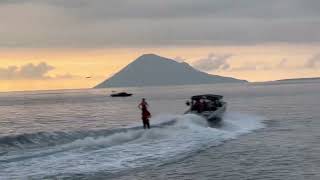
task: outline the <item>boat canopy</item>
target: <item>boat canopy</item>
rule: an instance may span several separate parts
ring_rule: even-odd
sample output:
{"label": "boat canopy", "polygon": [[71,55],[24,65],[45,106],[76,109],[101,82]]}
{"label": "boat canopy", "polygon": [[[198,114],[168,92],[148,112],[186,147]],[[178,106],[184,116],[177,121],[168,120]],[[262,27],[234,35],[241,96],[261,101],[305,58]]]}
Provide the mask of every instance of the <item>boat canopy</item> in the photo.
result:
{"label": "boat canopy", "polygon": [[194,100],[207,99],[212,101],[219,100],[223,99],[223,96],[219,95],[209,94],[203,94],[205,95],[200,95],[192,96],[191,99]]}

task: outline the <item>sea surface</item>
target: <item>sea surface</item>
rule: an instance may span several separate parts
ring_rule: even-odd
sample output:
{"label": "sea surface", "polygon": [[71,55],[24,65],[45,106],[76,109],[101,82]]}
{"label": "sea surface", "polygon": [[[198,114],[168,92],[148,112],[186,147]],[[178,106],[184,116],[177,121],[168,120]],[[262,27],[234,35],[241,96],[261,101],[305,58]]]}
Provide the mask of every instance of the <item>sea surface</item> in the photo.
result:
{"label": "sea surface", "polygon": [[[193,179],[200,180],[211,179],[225,180],[252,179],[283,179],[287,180],[304,179],[320,179],[320,81],[303,83],[299,82],[281,83],[231,84],[151,87],[108,89],[65,90],[0,93],[0,179],[136,179]],[[185,103],[190,96],[204,93],[223,94],[229,106],[221,125],[213,126],[197,115],[183,115],[187,107]],[[139,110],[137,106],[142,97],[147,98],[152,116],[150,130],[143,130]],[[108,95],[113,91],[123,91],[131,92],[135,96],[124,98],[112,98]]]}

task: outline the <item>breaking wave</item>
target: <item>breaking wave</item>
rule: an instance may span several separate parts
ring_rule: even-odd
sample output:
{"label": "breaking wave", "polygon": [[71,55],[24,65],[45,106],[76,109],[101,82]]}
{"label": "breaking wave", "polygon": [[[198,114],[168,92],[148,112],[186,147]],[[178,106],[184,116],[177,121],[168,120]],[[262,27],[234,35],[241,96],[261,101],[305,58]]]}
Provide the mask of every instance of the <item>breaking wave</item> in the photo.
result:
{"label": "breaking wave", "polygon": [[[227,113],[220,128],[212,128],[208,122],[199,116],[193,115],[170,115],[155,117],[163,122],[155,125],[149,130],[144,130],[139,127],[120,129],[92,131],[64,132],[28,134],[11,137],[5,137],[0,139],[0,146],[5,154],[0,156],[0,162],[3,166],[0,176],[6,178],[23,178],[28,177],[32,178],[55,177],[72,177],[76,174],[81,174],[86,175],[94,173],[99,173],[110,174],[117,173],[131,169],[140,168],[168,163],[190,156],[202,150],[221,144],[227,140],[236,138],[241,135],[263,127],[262,118],[254,116],[237,113]],[[24,150],[19,152],[19,148]]]}
{"label": "breaking wave", "polygon": [[[110,129],[94,130],[86,131],[64,132],[41,132],[30,134],[24,134],[9,136],[0,137],[0,155],[9,152],[9,151],[22,150],[45,147],[55,146],[64,144],[79,140],[93,138],[91,139],[101,138],[109,136],[111,137],[116,134],[131,134],[129,133],[142,128],[140,127],[133,127],[129,128]],[[173,124],[175,120],[165,122],[161,123],[154,126],[155,128],[159,128],[167,126]]]}

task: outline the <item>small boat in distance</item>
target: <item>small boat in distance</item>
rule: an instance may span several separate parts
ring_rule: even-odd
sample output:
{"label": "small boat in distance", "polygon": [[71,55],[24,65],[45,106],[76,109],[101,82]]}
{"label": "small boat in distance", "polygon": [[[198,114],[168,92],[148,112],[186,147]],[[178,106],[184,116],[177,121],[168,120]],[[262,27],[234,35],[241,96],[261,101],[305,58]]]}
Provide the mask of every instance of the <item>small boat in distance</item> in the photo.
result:
{"label": "small boat in distance", "polygon": [[116,93],[109,95],[112,97],[128,97],[134,95],[129,93],[123,92],[119,92],[121,93]]}
{"label": "small boat in distance", "polygon": [[191,97],[191,102],[187,101],[186,105],[190,106],[190,109],[185,112],[185,114],[196,114],[201,116],[208,120],[208,121],[217,122],[221,121],[227,107],[227,103],[223,101],[223,96],[219,95],[207,94],[203,95],[198,95]]}

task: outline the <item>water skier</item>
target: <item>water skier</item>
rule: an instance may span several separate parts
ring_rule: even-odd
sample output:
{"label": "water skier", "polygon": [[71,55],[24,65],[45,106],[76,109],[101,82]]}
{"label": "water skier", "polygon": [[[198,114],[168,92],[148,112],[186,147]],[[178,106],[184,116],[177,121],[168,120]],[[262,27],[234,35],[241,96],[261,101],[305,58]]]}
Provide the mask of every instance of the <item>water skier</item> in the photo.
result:
{"label": "water skier", "polygon": [[149,118],[151,117],[151,113],[148,110],[149,105],[148,104],[145,99],[146,98],[142,98],[142,100],[140,104],[139,103],[138,107],[142,112],[142,117],[143,125],[144,129],[148,128],[149,130],[150,128]]}

